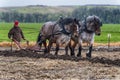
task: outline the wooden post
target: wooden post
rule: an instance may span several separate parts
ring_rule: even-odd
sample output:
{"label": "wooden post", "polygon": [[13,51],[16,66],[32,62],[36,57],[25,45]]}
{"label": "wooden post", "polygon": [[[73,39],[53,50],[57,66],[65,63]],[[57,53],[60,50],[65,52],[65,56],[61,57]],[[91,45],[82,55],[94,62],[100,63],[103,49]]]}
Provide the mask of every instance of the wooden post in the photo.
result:
{"label": "wooden post", "polygon": [[111,34],[108,34],[108,50],[110,47],[110,42]]}
{"label": "wooden post", "polygon": [[12,40],[13,34],[10,39],[11,41],[11,47],[10,45],[11,49],[11,53],[13,50],[13,38]]}

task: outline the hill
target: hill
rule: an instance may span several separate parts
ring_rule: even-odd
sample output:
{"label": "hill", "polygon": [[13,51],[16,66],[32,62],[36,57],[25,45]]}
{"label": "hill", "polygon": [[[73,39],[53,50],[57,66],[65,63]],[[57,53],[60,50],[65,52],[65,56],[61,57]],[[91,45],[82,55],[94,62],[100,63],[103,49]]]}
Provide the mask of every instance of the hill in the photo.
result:
{"label": "hill", "polygon": [[44,14],[51,13],[67,13],[71,12],[78,7],[74,6],[51,6],[37,5],[28,5],[30,6],[16,7],[4,7],[0,8],[0,12],[8,12],[15,11],[21,13],[40,13]]}
{"label": "hill", "polygon": [[120,6],[118,5],[97,5],[91,4],[91,5],[77,6],[53,6],[39,5],[31,5],[19,7],[0,7],[0,13],[3,12],[11,12],[15,11],[19,13],[40,13],[44,14],[55,13],[69,13],[73,12],[76,8],[83,7],[91,8],[96,7],[100,7],[115,8],[120,8]]}
{"label": "hill", "polygon": [[[53,6],[39,5],[27,5],[29,6],[15,7],[0,7],[0,12],[7,12],[16,11],[22,13],[44,13],[42,14],[49,13],[67,13],[71,12],[75,9],[79,7],[84,7],[82,6]],[[91,4],[93,5],[83,5],[89,8],[97,7],[101,7],[114,8],[120,8],[120,5],[97,5]]]}

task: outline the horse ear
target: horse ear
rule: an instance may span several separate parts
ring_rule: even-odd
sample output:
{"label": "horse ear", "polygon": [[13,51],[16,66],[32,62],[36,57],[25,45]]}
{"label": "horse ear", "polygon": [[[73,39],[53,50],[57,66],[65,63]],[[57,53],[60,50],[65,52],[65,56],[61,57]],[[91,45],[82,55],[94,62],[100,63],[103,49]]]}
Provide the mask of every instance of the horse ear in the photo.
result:
{"label": "horse ear", "polygon": [[94,21],[96,21],[96,18],[94,14]]}

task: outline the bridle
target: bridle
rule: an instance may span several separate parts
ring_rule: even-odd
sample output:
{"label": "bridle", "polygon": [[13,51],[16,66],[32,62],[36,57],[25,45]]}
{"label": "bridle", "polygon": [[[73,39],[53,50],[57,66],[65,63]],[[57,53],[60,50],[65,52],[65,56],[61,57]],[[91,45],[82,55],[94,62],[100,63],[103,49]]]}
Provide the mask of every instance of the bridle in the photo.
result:
{"label": "bridle", "polygon": [[97,30],[98,30],[99,27],[96,25],[98,25],[102,26],[102,22],[98,21],[100,22],[98,24],[96,20],[97,20],[94,15],[94,19],[93,22],[94,20],[95,30],[94,31],[90,30],[87,29],[87,24],[86,17],[84,23],[83,22],[84,26],[83,24],[84,28],[83,31],[87,32],[88,33],[93,33]]}

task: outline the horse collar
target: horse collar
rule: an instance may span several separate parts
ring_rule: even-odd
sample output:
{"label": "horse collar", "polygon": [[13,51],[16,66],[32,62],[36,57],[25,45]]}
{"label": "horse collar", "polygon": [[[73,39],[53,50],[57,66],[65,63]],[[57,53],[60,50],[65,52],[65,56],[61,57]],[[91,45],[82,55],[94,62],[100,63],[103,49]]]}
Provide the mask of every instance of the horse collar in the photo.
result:
{"label": "horse collar", "polygon": [[70,35],[71,33],[66,31],[66,30],[63,29],[61,32],[67,35]]}
{"label": "horse collar", "polygon": [[94,33],[94,31],[89,30],[85,29],[85,32],[90,33]]}
{"label": "horse collar", "polygon": [[82,30],[88,33],[94,33],[94,31],[88,30],[87,27],[86,21],[85,19],[84,24],[83,26],[86,27]]}
{"label": "horse collar", "polygon": [[71,34],[71,33],[66,31],[64,25],[64,24],[61,23],[59,24],[62,28],[61,32],[67,35]]}

